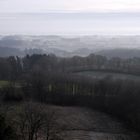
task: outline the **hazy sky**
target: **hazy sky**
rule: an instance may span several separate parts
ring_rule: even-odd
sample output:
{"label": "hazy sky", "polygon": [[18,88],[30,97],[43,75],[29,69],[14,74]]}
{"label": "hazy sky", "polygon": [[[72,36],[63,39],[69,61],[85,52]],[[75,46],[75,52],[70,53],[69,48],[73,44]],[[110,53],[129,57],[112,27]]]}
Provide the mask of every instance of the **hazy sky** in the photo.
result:
{"label": "hazy sky", "polygon": [[140,0],[0,0],[0,11],[1,13],[14,12],[34,12],[38,13],[39,12],[58,11],[75,11],[73,10],[85,11],[104,12],[113,12],[111,11],[120,12],[140,12]]}
{"label": "hazy sky", "polygon": [[93,34],[126,35],[126,34],[131,35],[140,35],[140,0],[0,0],[0,35],[7,34],[5,35],[14,34],[21,34],[42,35],[55,34],[66,35],[73,34],[71,35],[80,34],[84,35]]}

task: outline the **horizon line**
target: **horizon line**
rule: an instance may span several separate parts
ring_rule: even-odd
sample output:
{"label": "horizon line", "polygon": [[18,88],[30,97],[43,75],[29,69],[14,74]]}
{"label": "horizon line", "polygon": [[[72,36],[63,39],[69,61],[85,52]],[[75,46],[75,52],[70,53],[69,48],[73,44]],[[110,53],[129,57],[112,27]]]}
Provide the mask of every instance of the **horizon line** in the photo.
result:
{"label": "horizon line", "polygon": [[122,14],[120,13],[129,14],[136,14],[140,13],[140,11],[119,11],[115,10],[107,11],[91,11],[77,10],[46,10],[48,11],[41,12],[37,12],[33,11],[29,12],[0,12],[0,14],[62,14],[60,13],[65,14],[89,14],[87,13],[92,14],[114,14],[112,13],[117,14]]}

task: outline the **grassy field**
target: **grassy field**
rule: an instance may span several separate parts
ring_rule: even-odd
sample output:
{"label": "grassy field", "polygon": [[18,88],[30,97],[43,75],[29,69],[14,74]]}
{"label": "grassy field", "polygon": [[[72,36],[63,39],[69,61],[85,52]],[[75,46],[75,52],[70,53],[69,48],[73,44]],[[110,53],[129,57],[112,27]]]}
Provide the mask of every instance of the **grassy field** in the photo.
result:
{"label": "grassy field", "polygon": [[123,124],[114,118],[112,118],[106,114],[104,113],[93,110],[87,109],[88,108],[72,107],[65,107],[53,106],[54,110],[57,110],[56,114],[57,112],[58,119],[57,121],[62,128],[65,128],[65,140],[136,140],[137,136],[127,130]]}
{"label": "grassy field", "polygon": [[0,88],[3,87],[7,86],[9,83],[8,81],[0,80]]}
{"label": "grassy field", "polygon": [[123,79],[126,80],[124,79],[133,80],[140,80],[140,76],[133,75],[129,74],[119,73],[108,72],[96,71],[83,71],[81,72],[77,72],[76,74],[84,76],[88,76],[88,77],[100,79],[108,77],[111,77],[115,79]]}
{"label": "grassy field", "polygon": [[[60,130],[61,137],[62,135],[63,140],[138,140],[139,136],[138,135],[134,133],[129,131],[120,121],[104,113],[93,110],[86,108],[77,107],[53,106],[47,106],[45,104],[44,108],[46,107],[46,109],[55,111],[56,120],[55,120],[57,124],[61,131]],[[21,103],[18,107],[14,106],[13,105],[12,110],[13,112],[9,112],[8,116],[12,116],[11,113],[14,115],[16,114],[14,111],[20,110],[20,108],[22,104]],[[15,118],[15,116],[12,117]]]}

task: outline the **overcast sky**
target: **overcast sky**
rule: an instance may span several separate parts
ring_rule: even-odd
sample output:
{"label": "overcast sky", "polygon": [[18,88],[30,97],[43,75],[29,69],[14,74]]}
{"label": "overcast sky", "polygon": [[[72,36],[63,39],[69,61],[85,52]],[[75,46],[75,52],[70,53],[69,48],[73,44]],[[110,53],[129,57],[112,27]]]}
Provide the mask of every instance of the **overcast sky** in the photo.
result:
{"label": "overcast sky", "polygon": [[[127,35],[125,34],[134,35],[140,35],[140,0],[0,0],[0,35],[3,34],[7,35],[12,34],[43,35],[53,34],[54,35],[58,34],[63,35],[67,35],[71,34],[73,35],[78,34],[76,35],[83,34],[81,35],[90,34],[100,34]],[[79,12],[81,14],[75,14]]]}
{"label": "overcast sky", "polygon": [[66,11],[71,11],[71,12],[76,10],[81,11],[90,12],[88,11],[95,12],[117,12],[140,12],[140,0],[0,0],[0,13],[15,12],[13,13],[22,12],[35,12],[35,13],[55,11],[63,11],[68,12]]}

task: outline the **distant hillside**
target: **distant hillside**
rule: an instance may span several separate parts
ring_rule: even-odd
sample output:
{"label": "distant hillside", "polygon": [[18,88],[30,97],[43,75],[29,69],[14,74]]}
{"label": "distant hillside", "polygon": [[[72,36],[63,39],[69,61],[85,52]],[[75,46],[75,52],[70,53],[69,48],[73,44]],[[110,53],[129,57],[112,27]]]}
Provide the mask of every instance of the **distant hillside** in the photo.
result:
{"label": "distant hillside", "polygon": [[71,56],[86,56],[90,55],[90,54],[95,52],[95,50],[93,50],[86,48],[81,48],[76,50],[72,52],[71,51]]}
{"label": "distant hillside", "polygon": [[82,56],[87,56],[92,53],[103,55],[109,57],[118,57],[125,58],[136,57],[140,57],[140,36],[84,36],[70,37],[64,36],[66,37],[58,36],[20,36],[17,35],[13,36],[0,36],[0,56],[2,56],[17,55],[22,56],[26,54],[31,54],[35,53],[40,54],[44,53],[47,54],[52,53],[56,55],[57,56],[63,57]]}
{"label": "distant hillside", "polygon": [[50,48],[55,48],[67,51],[73,51],[77,49],[86,48],[91,49],[89,50],[99,51],[107,49],[122,48],[140,48],[140,36],[94,36],[78,36],[74,37],[62,36],[28,36],[16,35],[14,36],[4,36],[0,37],[0,46],[7,47],[11,47],[23,49],[28,48],[39,48],[44,50],[49,47]]}
{"label": "distant hillside", "polygon": [[4,47],[0,47],[0,57],[16,56],[20,56],[21,57],[26,55],[27,54],[31,55],[34,54],[41,54],[45,53],[43,50],[39,49],[29,49],[21,50],[17,48]]}
{"label": "distant hillside", "polygon": [[19,48],[7,47],[0,47],[0,57],[15,56],[25,56],[27,54],[31,55],[34,54],[55,54],[57,56],[62,57],[66,57],[81,56],[85,57],[93,53],[97,55],[100,55],[105,56],[109,58],[115,57],[126,58],[140,57],[140,49],[113,49],[103,50],[95,52],[94,50],[91,50],[87,48],[83,48],[79,49],[76,50],[71,52],[56,48],[49,48],[49,47],[44,50],[42,49],[33,48],[21,50]]}
{"label": "distant hillside", "polygon": [[2,47],[0,47],[0,57],[4,57],[13,56],[23,56],[23,52],[16,48]]}
{"label": "distant hillside", "polygon": [[140,57],[140,49],[112,49],[108,50],[103,50],[95,53],[97,54],[105,56],[109,58],[113,57],[128,58],[136,57]]}

